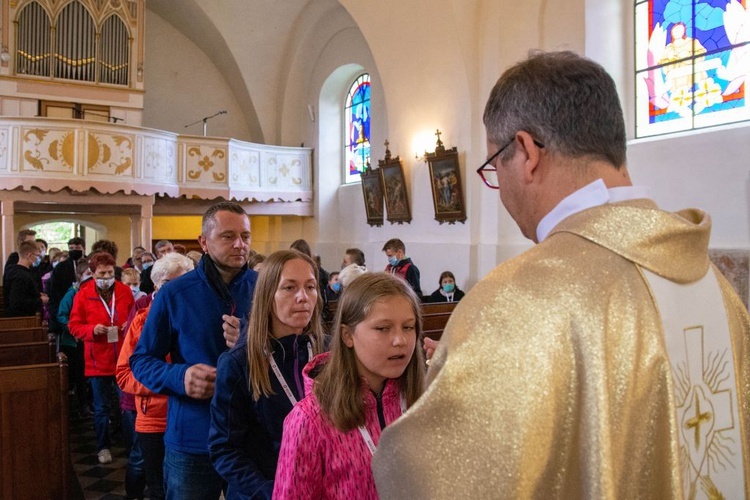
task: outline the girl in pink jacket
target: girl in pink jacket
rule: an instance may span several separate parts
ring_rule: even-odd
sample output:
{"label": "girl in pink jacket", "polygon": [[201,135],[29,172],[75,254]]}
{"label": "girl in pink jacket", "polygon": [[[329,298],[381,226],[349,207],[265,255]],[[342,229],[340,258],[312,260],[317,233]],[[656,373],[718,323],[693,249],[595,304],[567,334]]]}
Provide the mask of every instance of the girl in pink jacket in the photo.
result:
{"label": "girl in pink jacket", "polygon": [[351,498],[378,498],[371,468],[371,460],[383,428],[398,418],[423,393],[424,365],[421,349],[415,347],[421,335],[421,316],[419,300],[407,283],[386,273],[368,273],[357,278],[346,287],[338,304],[330,353],[319,354],[304,369],[307,396],[295,406],[285,420],[281,448],[272,497],[280,499]]}

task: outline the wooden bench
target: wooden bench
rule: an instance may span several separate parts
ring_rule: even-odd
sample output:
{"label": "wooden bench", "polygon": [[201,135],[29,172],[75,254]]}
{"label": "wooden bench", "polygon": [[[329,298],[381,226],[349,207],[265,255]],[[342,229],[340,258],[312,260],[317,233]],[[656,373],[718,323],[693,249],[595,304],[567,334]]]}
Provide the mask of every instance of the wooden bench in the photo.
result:
{"label": "wooden bench", "polygon": [[34,316],[24,316],[14,317],[0,318],[0,330],[37,327],[43,326],[42,321],[41,314],[38,313]]}
{"label": "wooden bench", "polygon": [[70,463],[68,429],[67,359],[60,352],[55,363],[33,364],[0,368],[0,498],[9,499],[13,498],[70,499]]}
{"label": "wooden bench", "polygon": [[56,347],[53,335],[50,340],[46,341],[17,343],[9,344],[0,344],[0,367],[7,367],[32,364],[42,364],[54,362]]}
{"label": "wooden bench", "polygon": [[46,329],[43,327],[33,327],[31,328],[22,328],[16,329],[0,330],[0,344],[44,341],[47,337]]}
{"label": "wooden bench", "polygon": [[450,317],[457,304],[456,302],[446,303],[422,303],[423,335],[434,340],[440,340],[441,336]]}

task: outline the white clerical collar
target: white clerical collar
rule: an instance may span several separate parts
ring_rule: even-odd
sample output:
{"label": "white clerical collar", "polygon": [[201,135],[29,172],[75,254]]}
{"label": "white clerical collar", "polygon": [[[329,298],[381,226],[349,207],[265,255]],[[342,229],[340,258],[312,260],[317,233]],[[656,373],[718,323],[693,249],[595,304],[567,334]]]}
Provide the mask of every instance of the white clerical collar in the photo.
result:
{"label": "white clerical collar", "polygon": [[649,188],[644,186],[625,186],[608,189],[602,179],[597,179],[566,197],[551,211],[541,220],[537,228],[537,236],[538,242],[542,242],[554,228],[558,224],[567,217],[587,209],[605,204],[635,199],[649,198]]}

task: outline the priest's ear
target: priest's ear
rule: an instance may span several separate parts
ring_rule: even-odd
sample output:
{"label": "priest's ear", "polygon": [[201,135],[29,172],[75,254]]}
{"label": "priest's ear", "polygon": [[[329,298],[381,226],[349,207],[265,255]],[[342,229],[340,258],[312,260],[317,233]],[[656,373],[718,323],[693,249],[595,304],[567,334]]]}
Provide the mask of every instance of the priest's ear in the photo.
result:
{"label": "priest's ear", "polygon": [[516,148],[524,155],[523,172],[523,179],[527,182],[532,182],[538,171],[540,161],[543,147],[541,143],[533,138],[527,131],[518,131],[515,138],[518,144]]}

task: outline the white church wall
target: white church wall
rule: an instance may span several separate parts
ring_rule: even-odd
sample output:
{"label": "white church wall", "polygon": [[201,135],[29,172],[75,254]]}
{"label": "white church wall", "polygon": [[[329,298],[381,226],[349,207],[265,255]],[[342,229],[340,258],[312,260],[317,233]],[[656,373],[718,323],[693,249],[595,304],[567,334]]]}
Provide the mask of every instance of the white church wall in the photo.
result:
{"label": "white church wall", "polygon": [[202,122],[187,128],[185,126],[224,109],[227,113],[207,121],[208,136],[235,138],[247,141],[251,141],[251,136],[238,104],[223,77],[205,53],[175,28],[152,11],[147,8],[146,29],[146,55],[144,69],[145,88],[143,126],[185,134],[202,135]]}

